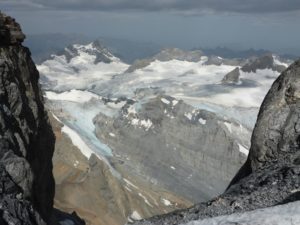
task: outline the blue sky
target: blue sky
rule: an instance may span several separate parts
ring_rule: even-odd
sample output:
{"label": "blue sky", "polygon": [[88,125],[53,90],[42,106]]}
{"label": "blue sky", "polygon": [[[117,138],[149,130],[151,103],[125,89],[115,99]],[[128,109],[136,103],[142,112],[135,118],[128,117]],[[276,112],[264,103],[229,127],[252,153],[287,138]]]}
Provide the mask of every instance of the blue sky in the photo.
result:
{"label": "blue sky", "polygon": [[198,47],[228,47],[236,49],[262,48],[284,53],[290,53],[300,55],[300,0],[294,0],[214,0],[95,0],[1,0],[0,9],[16,18],[21,24],[25,33],[29,34],[50,33],[76,33],[94,37],[105,36],[158,43],[167,47],[193,48]]}

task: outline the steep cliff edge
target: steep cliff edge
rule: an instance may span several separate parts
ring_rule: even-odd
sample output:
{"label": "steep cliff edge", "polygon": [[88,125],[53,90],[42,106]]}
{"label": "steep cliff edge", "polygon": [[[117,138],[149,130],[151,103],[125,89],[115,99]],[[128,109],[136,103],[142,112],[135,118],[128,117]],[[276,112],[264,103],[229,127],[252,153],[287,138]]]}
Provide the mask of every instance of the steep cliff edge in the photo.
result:
{"label": "steep cliff edge", "polygon": [[261,107],[258,118],[252,137],[250,153],[247,161],[235,178],[230,186],[225,193],[214,199],[208,202],[199,204],[189,209],[175,212],[164,216],[155,217],[148,220],[137,222],[136,225],[155,225],[161,224],[168,225],[183,224],[193,220],[197,220],[240,212],[244,212],[256,209],[270,207],[294,201],[300,200],[300,140],[300,61],[297,61],[286,70],[280,76],[274,83],[267,95]]}
{"label": "steep cliff edge", "polygon": [[52,158],[55,140],[43,103],[43,99],[38,82],[39,74],[30,56],[29,50],[21,45],[25,37],[19,26],[12,18],[0,13],[0,174],[0,224],[43,224],[48,221],[51,215],[53,207],[54,187],[54,181],[52,173]]}

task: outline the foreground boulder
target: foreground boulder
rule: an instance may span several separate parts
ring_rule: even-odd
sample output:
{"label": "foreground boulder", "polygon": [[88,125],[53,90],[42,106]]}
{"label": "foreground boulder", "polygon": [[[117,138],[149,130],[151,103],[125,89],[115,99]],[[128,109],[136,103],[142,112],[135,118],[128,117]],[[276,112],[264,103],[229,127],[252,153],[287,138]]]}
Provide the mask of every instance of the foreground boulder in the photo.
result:
{"label": "foreground boulder", "polygon": [[250,153],[247,161],[233,180],[231,185],[224,194],[208,202],[199,204],[189,209],[175,212],[164,216],[155,217],[145,221],[136,222],[137,225],[146,225],[162,224],[169,225],[182,224],[192,221],[240,212],[244,212],[261,208],[271,207],[279,204],[283,204],[299,200],[300,170],[300,74],[300,61],[297,61],[286,70],[281,75],[275,82],[266,97],[261,107],[257,122],[252,137]]}

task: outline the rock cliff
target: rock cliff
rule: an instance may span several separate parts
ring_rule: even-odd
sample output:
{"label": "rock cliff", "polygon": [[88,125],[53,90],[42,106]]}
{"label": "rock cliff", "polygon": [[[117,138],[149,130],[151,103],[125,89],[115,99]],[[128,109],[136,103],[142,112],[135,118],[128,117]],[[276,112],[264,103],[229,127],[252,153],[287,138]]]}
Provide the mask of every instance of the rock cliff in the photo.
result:
{"label": "rock cliff", "polygon": [[48,117],[43,105],[43,99],[38,82],[39,74],[30,56],[29,50],[21,45],[25,37],[20,28],[19,24],[9,17],[0,13],[0,147],[0,170],[1,176],[0,201],[1,215],[3,223],[14,224],[42,224],[50,218],[52,210],[54,191],[54,181],[52,173],[52,164],[51,160],[54,148],[55,139],[51,127],[48,122]]}
{"label": "rock cliff", "polygon": [[261,208],[269,207],[299,200],[300,170],[299,150],[300,124],[300,61],[297,61],[286,70],[280,76],[274,83],[266,97],[261,107],[256,125],[252,137],[250,153],[247,161],[232,182],[230,186],[225,193],[214,199],[208,202],[199,204],[189,209],[175,212],[167,215],[154,218],[136,223],[138,225],[146,225],[163,224],[168,225],[183,224],[190,221],[231,214],[237,212],[243,212]]}

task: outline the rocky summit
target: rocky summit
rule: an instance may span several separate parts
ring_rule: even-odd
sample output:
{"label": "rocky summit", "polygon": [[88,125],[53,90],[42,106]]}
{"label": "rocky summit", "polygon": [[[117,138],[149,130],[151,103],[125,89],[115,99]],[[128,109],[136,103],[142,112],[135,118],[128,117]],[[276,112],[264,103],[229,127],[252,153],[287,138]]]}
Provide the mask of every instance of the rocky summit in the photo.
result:
{"label": "rocky summit", "polygon": [[20,25],[12,18],[0,12],[0,45],[15,45],[19,44],[23,42],[25,38],[25,36],[22,31]]}
{"label": "rocky summit", "polygon": [[237,66],[234,70],[225,75],[225,76],[222,80],[222,84],[237,84],[239,81],[240,74],[240,70]]}
{"label": "rocky summit", "polygon": [[240,212],[246,212],[252,210],[274,206],[299,200],[300,170],[299,155],[300,119],[300,61],[297,61],[286,70],[280,76],[275,82],[266,97],[261,107],[256,125],[253,133],[250,153],[247,161],[238,173],[225,193],[210,201],[199,204],[189,209],[174,212],[170,214],[153,218],[135,223],[137,225],[155,225],[162,224],[167,225],[184,224],[192,221]]}

